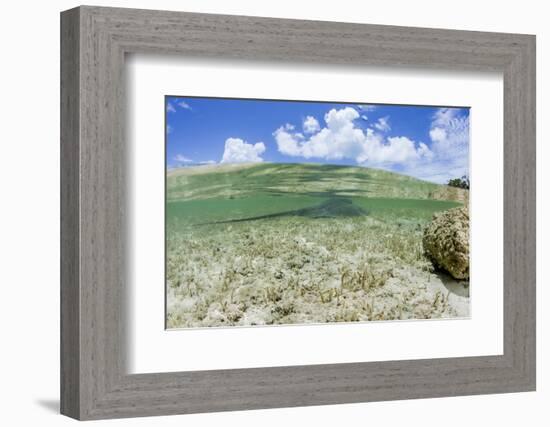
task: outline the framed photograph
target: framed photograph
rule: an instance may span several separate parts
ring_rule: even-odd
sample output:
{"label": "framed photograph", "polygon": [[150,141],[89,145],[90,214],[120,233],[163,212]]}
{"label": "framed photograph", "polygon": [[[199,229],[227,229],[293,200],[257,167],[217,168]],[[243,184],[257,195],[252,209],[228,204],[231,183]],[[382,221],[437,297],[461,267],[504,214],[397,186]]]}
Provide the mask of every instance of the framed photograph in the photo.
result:
{"label": "framed photograph", "polygon": [[535,390],[535,36],[82,6],[61,13],[61,412],[81,420],[313,405]]}

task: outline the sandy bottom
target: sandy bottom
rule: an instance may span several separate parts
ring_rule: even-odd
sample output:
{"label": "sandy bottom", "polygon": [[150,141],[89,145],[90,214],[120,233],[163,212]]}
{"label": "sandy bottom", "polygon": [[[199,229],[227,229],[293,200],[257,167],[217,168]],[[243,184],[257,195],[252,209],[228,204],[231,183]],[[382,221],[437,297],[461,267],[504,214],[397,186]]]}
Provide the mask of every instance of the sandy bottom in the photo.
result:
{"label": "sandy bottom", "polygon": [[293,217],[275,218],[229,224],[179,225],[167,229],[167,324],[169,328],[237,326],[417,319],[470,317],[469,283],[457,281],[433,268],[423,254],[421,242],[423,223],[402,218],[386,219],[365,216],[339,219]]}

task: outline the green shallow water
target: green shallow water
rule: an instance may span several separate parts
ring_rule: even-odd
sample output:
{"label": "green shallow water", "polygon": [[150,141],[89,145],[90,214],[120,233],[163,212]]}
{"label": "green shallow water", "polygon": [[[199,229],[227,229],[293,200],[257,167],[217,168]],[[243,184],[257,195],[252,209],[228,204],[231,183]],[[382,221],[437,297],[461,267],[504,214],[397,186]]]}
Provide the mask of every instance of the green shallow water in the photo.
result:
{"label": "green shallow water", "polygon": [[[401,219],[417,220],[422,222],[430,219],[435,212],[452,208],[461,204],[450,201],[405,199],[399,198],[379,198],[351,197],[341,198],[314,196],[282,196],[258,195],[249,197],[235,198],[216,198],[201,200],[179,201],[168,202],[166,208],[166,216],[168,225],[176,227],[202,224],[251,220],[260,220],[267,221],[273,218],[284,216],[298,216],[312,220],[319,218],[332,218],[353,217],[365,214],[382,220]],[[350,201],[349,205],[340,201]]]}

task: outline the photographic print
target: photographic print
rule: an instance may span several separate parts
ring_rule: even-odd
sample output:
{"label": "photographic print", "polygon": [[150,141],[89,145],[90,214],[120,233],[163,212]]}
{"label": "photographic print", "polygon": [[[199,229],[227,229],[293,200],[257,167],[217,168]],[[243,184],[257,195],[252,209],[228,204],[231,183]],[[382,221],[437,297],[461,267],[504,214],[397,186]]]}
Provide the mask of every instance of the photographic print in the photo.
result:
{"label": "photographic print", "polygon": [[457,106],[401,105],[174,96],[165,96],[165,150],[166,328],[185,328],[304,324],[458,318],[470,317],[469,190],[470,108]]}

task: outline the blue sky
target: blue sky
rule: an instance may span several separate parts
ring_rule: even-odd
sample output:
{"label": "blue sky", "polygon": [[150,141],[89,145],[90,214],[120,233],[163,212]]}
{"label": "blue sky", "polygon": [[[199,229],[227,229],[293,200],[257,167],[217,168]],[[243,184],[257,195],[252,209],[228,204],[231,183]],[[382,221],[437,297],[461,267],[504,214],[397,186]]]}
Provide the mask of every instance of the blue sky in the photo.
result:
{"label": "blue sky", "polygon": [[469,109],[444,107],[286,101],[178,97],[166,96],[166,145],[167,164],[170,168],[209,163],[272,162],[299,163],[303,162],[339,164],[380,168],[406,174],[430,181],[443,183],[450,179],[469,174]]}

